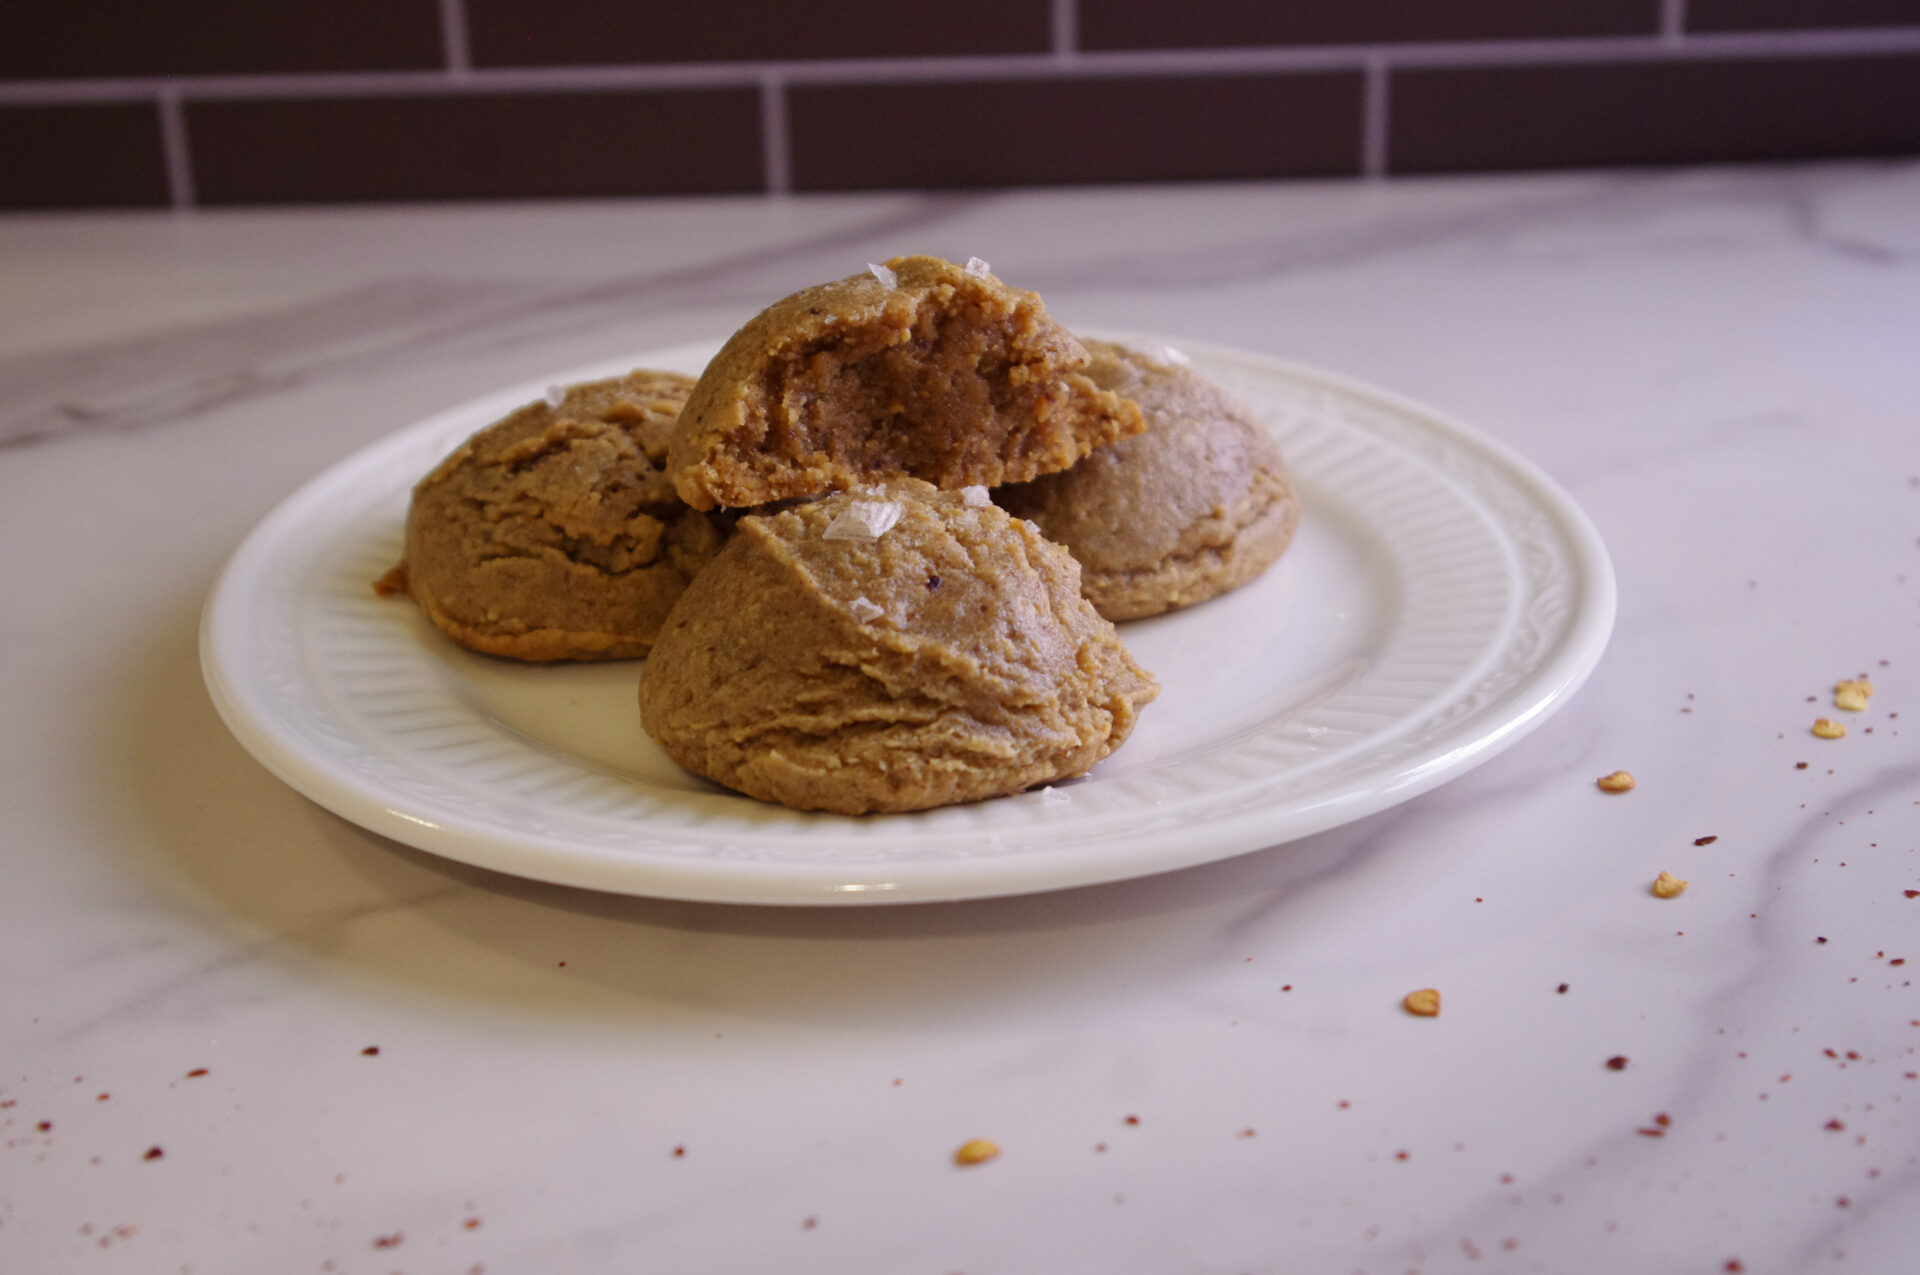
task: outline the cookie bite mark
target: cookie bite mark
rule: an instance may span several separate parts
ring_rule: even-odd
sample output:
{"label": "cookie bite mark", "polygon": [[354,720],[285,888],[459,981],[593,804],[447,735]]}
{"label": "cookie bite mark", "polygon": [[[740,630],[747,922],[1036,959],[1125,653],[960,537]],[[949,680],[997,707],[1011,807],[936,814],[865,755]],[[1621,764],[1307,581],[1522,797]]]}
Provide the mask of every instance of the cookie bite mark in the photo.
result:
{"label": "cookie bite mark", "polygon": [[674,373],[642,370],[620,378],[570,388],[518,410],[467,440],[416,487],[407,522],[405,558],[375,589],[409,593],[439,630],[461,646],[495,655],[532,661],[629,658],[645,655],[685,582],[718,551],[725,528],[721,521],[685,507],[663,472],[668,436],[693,379]]}
{"label": "cookie bite mark", "polygon": [[[776,515],[744,517],[734,538],[677,603],[640,678],[640,705],[644,729],[683,767],[749,795],[801,809],[853,813],[917,810],[1011,793],[1083,773],[1122,744],[1158,687],[1082,597],[1071,557],[1002,511],[910,480],[829,497]],[[898,505],[897,517],[871,537],[829,537],[826,531],[856,503]]]}
{"label": "cookie bite mark", "polygon": [[755,317],[730,339],[701,376],[674,428],[667,466],[680,497],[695,509],[760,505],[900,477],[915,477],[947,489],[1023,480],[1066,468],[1094,448],[1145,428],[1138,409],[1124,397],[1098,387],[1081,372],[1090,358],[1077,340],[1047,316],[1037,294],[1007,287],[991,275],[931,257],[913,256],[787,297]]}

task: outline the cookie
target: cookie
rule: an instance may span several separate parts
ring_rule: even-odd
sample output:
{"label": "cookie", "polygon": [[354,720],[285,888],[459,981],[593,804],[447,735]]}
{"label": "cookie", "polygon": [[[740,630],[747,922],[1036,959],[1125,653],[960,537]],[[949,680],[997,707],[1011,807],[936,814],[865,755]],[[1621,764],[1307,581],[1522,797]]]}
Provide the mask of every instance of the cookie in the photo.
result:
{"label": "cookie", "polygon": [[1155,615],[1218,596],[1256,577],[1288,548],[1298,523],[1301,508],[1277,443],[1246,407],[1196,373],[1173,351],[1088,342],[1094,360],[1087,373],[1097,384],[1137,401],[1146,417],[1147,431],[1101,448],[1069,470],[994,491],[994,498],[1016,516],[1036,521],[1048,538],[1066,547],[1081,564],[1084,593],[1103,616],[1118,621]]}
{"label": "cookie", "polygon": [[1083,773],[1122,744],[1158,687],[1079,593],[1078,571],[1069,554],[988,502],[984,489],[942,493],[924,482],[909,480],[832,496],[778,513],[743,517],[733,538],[677,603],[639,679],[644,729],[682,766],[741,792],[796,808],[851,813],[918,810],[1006,794]]}
{"label": "cookie", "polygon": [[383,592],[409,592],[437,628],[454,642],[477,651],[529,661],[620,659],[646,655],[670,609],[695,572],[717,553],[724,528],[719,520],[685,507],[663,471],[668,432],[694,381],[679,373],[639,370],[624,377],[571,387],[557,403],[536,401],[474,435],[416,486],[407,520],[403,563],[375,586]]}
{"label": "cookie", "polygon": [[1047,316],[1037,294],[1007,287],[976,262],[968,269],[934,257],[912,256],[791,295],[760,313],[730,339],[701,375],[672,436],[667,464],[678,492],[695,509],[754,506],[909,475],[948,489],[1023,480],[1066,468],[1095,447],[1145,428],[1137,408],[1081,374],[1089,356],[1077,340]]}

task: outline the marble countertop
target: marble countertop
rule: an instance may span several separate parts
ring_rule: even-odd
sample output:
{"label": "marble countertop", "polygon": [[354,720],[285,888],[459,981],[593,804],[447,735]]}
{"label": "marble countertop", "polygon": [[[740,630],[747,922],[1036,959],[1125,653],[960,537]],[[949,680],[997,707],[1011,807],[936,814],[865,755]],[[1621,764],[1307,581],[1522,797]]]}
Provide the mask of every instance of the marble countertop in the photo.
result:
{"label": "marble countertop", "polygon": [[[1920,697],[1920,163],[1424,181],[375,210],[11,217],[0,231],[0,507],[7,528],[0,990],[0,1269],[23,1272],[995,1272],[1910,1271],[1920,1231]],[[1618,624],[1586,688],[1519,746],[1414,801],[1304,840],[1161,876],[1024,897],[863,909],[750,908],[603,895],[490,874],[374,837],[284,787],[233,740],[207,698],[195,645],[200,608],[221,565],[259,519],[323,467],[442,407],[552,371],[724,333],[782,293],[909,250],[984,257],[1068,322],[1239,346],[1342,372],[1437,406],[1519,451],[1559,481],[1599,527],[1619,578]],[[1878,691],[1864,714],[1831,707],[1835,680],[1867,674]],[[1438,987],[1444,1013],[1415,1019],[1400,997]],[[973,1137],[1003,1153],[969,1169],[952,1158]],[[1648,891],[1662,869],[1693,882],[1670,901]],[[1611,797],[1594,778],[1624,767],[1639,786]],[[1845,717],[1846,739],[1814,738],[1817,716]]]}

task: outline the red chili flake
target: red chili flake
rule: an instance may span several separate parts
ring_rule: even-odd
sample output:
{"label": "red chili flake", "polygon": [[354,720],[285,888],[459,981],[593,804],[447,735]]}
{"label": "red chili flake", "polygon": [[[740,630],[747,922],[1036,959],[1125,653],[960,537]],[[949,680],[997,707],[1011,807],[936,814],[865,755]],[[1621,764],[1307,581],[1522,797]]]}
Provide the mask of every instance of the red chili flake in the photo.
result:
{"label": "red chili flake", "polygon": [[1737,1275],[1745,1270],[1744,1265],[1738,1258],[1733,1259],[1728,1259],[1724,1266],[1724,1271]]}
{"label": "red chili flake", "polygon": [[36,1127],[38,1131],[43,1133],[50,1132],[53,1126],[51,1121],[47,1120],[42,1120],[37,1123]]}
{"label": "red chili flake", "polygon": [[1249,1139],[1256,1136],[1256,1129],[1249,1127],[1241,1130],[1237,1136],[1243,1139]]}
{"label": "red chili flake", "polygon": [[1906,958],[1894,958],[1888,962],[1890,966],[1903,966],[1906,962]]}
{"label": "red chili flake", "polygon": [[163,1148],[157,1145],[153,1145],[144,1154],[142,1158],[148,1161],[156,1160],[162,1158],[165,1154]]}
{"label": "red chili flake", "polygon": [[192,1069],[185,1073],[186,1078],[196,1078],[203,1077],[209,1074],[209,1069],[204,1067]]}
{"label": "red chili flake", "polygon": [[1695,839],[1693,844],[1697,846],[1703,846],[1712,844],[1718,840],[1717,835],[1707,835]]}
{"label": "red chili flake", "polygon": [[1499,1180],[1504,1185],[1510,1185],[1514,1183],[1515,1179],[1514,1175],[1510,1173],[1503,1173]]}
{"label": "red chili flake", "polygon": [[1410,1152],[1404,1149],[1395,1152],[1395,1160],[1403,1162],[1410,1159]]}
{"label": "red chili flake", "polygon": [[1281,992],[1290,992],[1293,988],[1293,984],[1286,984],[1281,987]]}
{"label": "red chili flake", "polygon": [[464,1219],[463,1228],[470,1230],[478,1229],[482,1224],[482,1220],[478,1215]]}
{"label": "red chili flake", "polygon": [[1640,1127],[1636,1131],[1640,1136],[1655,1138],[1663,1138],[1665,1135],[1665,1130],[1657,1127]]}
{"label": "red chili flake", "polygon": [[1848,1060],[1856,1061],[1859,1060],[1860,1056],[1858,1052],[1853,1050],[1848,1050],[1845,1055]]}
{"label": "red chili flake", "polygon": [[1850,1198],[1846,1196],[1841,1196],[1836,1198],[1835,1205],[1840,1208],[1849,1208],[1851,1204]]}
{"label": "red chili flake", "polygon": [[1629,1065],[1629,1059],[1623,1055],[1617,1055],[1607,1059],[1605,1065],[1609,1070],[1618,1071],[1624,1070]]}
{"label": "red chili flake", "polygon": [[1095,1144],[1094,1150],[1098,1153],[1104,1153],[1107,1149],[1107,1145],[1104,1141]]}
{"label": "red chili flake", "polygon": [[1824,936],[1816,936],[1815,941],[1816,945],[1824,945],[1828,943],[1828,939]]}
{"label": "red chili flake", "polygon": [[110,1094],[106,1092],[101,1092],[96,1097],[96,1101],[104,1102],[110,1100]]}
{"label": "red chili flake", "polygon": [[5,1100],[0,1100],[0,1109],[5,1109],[14,1107],[17,1103],[17,1099],[7,1099]]}
{"label": "red chili flake", "polygon": [[1138,1126],[1140,1123],[1140,1118],[1136,1115],[1130,1115],[1124,1117],[1124,1123],[1129,1126]]}
{"label": "red chili flake", "polygon": [[811,1230],[816,1228],[818,1224],[818,1219],[815,1215],[803,1219],[802,1226],[804,1230]]}
{"label": "red chili flake", "polygon": [[1838,1054],[1833,1048],[1829,1048],[1822,1050],[1825,1056],[1836,1059],[1840,1056]]}
{"label": "red chili flake", "polygon": [[397,1232],[390,1235],[377,1236],[372,1242],[372,1246],[377,1249],[390,1249],[400,1246],[404,1240],[404,1234]]}
{"label": "red chili flake", "polygon": [[1664,1112],[1656,1114],[1654,1121],[1656,1125],[1662,1128],[1667,1128],[1671,1126],[1672,1122],[1670,1115]]}
{"label": "red chili flake", "polygon": [[1344,1110],[1349,1109],[1351,1104],[1348,1100],[1339,1100],[1336,1105],[1338,1109]]}
{"label": "red chili flake", "polygon": [[360,1051],[363,1056],[378,1056],[380,1053],[380,1047],[376,1045],[371,1045],[364,1048]]}
{"label": "red chili flake", "polygon": [[1836,1118],[1832,1118],[1823,1127],[1832,1131],[1843,1131],[1846,1127],[1843,1122]]}
{"label": "red chili flake", "polygon": [[1569,989],[1569,984],[1564,982],[1559,984],[1556,990],[1558,994],[1566,994]]}
{"label": "red chili flake", "polygon": [[673,1148],[671,1153],[674,1158],[684,1158],[686,1154],[686,1147],[683,1145],[677,1145]]}

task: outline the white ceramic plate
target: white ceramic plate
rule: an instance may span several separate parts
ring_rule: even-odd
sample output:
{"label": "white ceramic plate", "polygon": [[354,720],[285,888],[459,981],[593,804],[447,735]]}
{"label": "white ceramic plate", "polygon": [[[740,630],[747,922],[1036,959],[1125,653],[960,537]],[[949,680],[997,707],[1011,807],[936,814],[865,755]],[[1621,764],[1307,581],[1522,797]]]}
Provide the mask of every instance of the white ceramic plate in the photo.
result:
{"label": "white ceramic plate", "polygon": [[1083,779],[1054,789],[914,815],[850,817],[794,812],[735,795],[679,770],[638,727],[636,663],[536,667],[470,654],[442,640],[406,600],[376,598],[369,584],[398,558],[410,486],[463,438],[556,383],[599,378],[642,365],[698,372],[716,344],[647,352],[626,363],[582,368],[477,400],[408,427],[335,466],[284,502],[243,543],[210,596],[201,631],[202,666],[215,704],[244,747],[292,787],[362,827],[439,855],[521,876],[622,893],[742,903],[849,904],[989,897],[1121,879],[1232,856],[1324,830],[1412,798],[1496,755],[1569,699],[1599,658],[1611,629],[1615,591],[1606,552],[1587,519],[1546,476],[1496,443],[1421,406],[1329,374],[1238,351],[1182,345],[1198,369],[1245,400],[1276,434],[1293,469],[1306,511],[1295,545],[1264,577],[1234,593],[1180,613],[1122,626],[1123,640],[1164,687],[1125,747]]}

